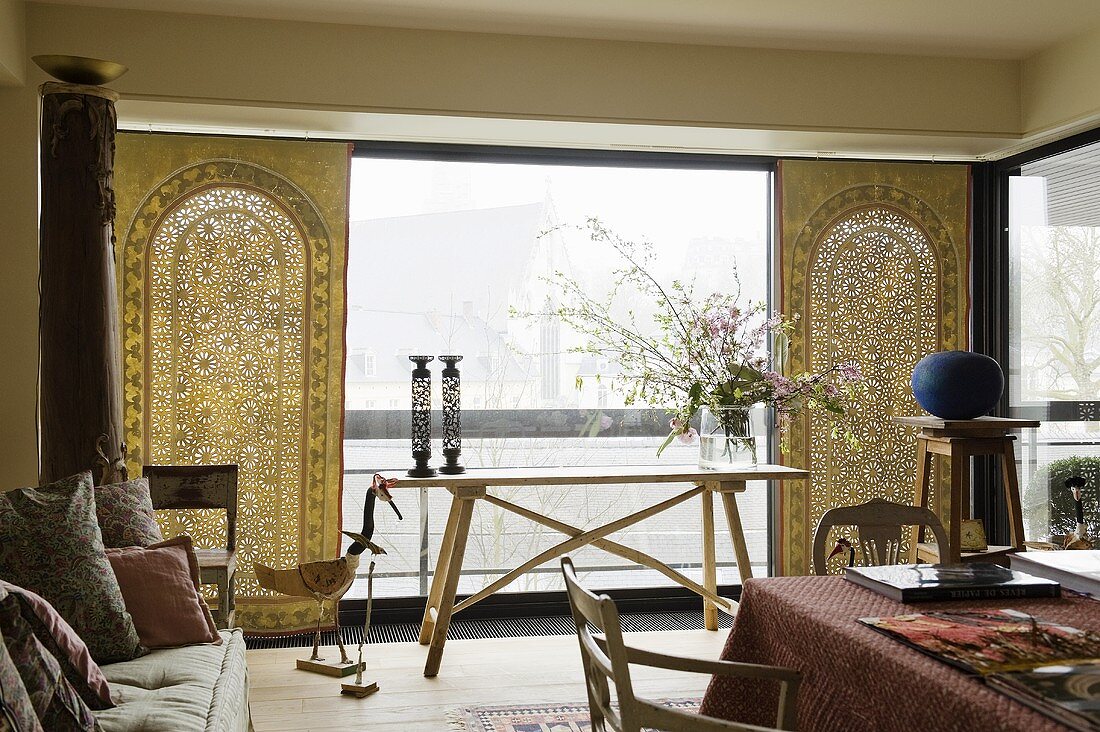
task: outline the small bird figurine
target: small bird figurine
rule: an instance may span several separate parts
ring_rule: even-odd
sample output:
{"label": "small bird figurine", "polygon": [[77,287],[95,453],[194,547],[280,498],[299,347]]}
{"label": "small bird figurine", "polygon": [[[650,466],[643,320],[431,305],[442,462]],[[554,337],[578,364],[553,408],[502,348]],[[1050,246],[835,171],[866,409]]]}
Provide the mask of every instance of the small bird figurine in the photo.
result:
{"label": "small bird figurine", "polygon": [[1092,549],[1092,543],[1087,536],[1087,527],[1084,520],[1084,511],[1082,493],[1082,489],[1086,486],[1087,482],[1083,476],[1073,476],[1065,481],[1065,486],[1070,491],[1074,501],[1076,525],[1075,530],[1066,536],[1063,545],[1065,549]]}
{"label": "small bird figurine", "polygon": [[855,567],[855,550],[850,541],[842,537],[837,539],[836,545],[830,554],[828,555],[827,560],[845,551],[848,551],[848,561],[847,566],[851,567]]}
{"label": "small bird figurine", "polygon": [[361,533],[340,531],[353,540],[344,556],[336,559],[310,562],[286,569],[276,569],[257,562],[254,566],[257,580],[261,587],[286,595],[313,598],[318,602],[318,615],[311,661],[319,661],[320,629],[324,601],[332,601],[336,626],[336,637],[341,653],[341,664],[350,664],[342,639],[339,621],[339,603],[354,581],[362,553],[368,549],[373,555],[386,554],[385,550],[371,541],[375,530],[374,511],[377,499],[389,504],[400,520],[404,519],[393,501],[389,489],[398,481],[375,474],[365,499],[363,525]]}

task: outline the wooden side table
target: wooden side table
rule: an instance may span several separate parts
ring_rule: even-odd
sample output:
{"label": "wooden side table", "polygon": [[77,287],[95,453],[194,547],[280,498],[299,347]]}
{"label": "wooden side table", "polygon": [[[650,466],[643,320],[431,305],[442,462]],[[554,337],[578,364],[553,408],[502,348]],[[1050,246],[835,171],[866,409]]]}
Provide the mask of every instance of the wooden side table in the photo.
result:
{"label": "wooden side table", "polygon": [[[947,528],[949,544],[945,551],[934,544],[922,544],[923,528],[913,534],[916,559],[934,562],[957,563],[964,561],[988,561],[997,556],[1023,550],[1024,532],[1019,484],[1015,466],[1013,443],[1015,437],[1009,431],[1040,427],[1039,421],[993,417],[984,417],[968,420],[947,420],[936,417],[914,416],[891,418],[896,423],[920,428],[917,438],[917,462],[914,505],[928,507],[932,456],[941,454],[949,461],[951,472],[949,507],[950,524]],[[961,520],[970,518],[970,458],[979,455],[1000,456],[1006,503],[1009,512],[1010,546],[990,546],[985,552],[961,552]]]}

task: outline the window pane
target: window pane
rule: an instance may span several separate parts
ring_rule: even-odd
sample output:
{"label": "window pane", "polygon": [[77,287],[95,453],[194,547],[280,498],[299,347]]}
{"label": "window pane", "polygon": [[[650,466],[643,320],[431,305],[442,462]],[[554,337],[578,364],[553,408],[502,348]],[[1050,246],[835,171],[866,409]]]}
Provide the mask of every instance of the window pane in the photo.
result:
{"label": "window pane", "polygon": [[1023,165],[1019,176],[1010,177],[1010,227],[1012,322],[1010,390],[1014,415],[1044,420],[1041,428],[1024,433],[1021,443],[1021,482],[1024,493],[1025,522],[1029,540],[1046,540],[1053,536],[1057,540],[1076,525],[1065,480],[1077,474],[1087,479],[1084,504],[1087,523],[1094,537],[1100,530],[1096,491],[1100,488],[1100,357],[1100,144],[1095,144]]}
{"label": "window pane", "polygon": [[[768,292],[769,173],[760,171],[697,170],[356,158],[352,170],[345,459],[344,527],[357,531],[371,471],[409,468],[410,354],[462,354],[463,463],[468,466],[651,464],[668,428],[662,404],[626,406],[616,386],[617,364],[569,351],[584,341],[551,315],[523,318],[517,312],[550,312],[559,305],[560,289],[546,279],[562,271],[599,299],[613,287],[614,270],[623,265],[608,247],[595,245],[581,227],[591,215],[621,236],[653,242],[652,271],[664,281],[694,282],[698,296],[740,287],[743,300],[764,301]],[[378,537],[391,552],[378,564],[378,596],[422,595],[430,578],[450,498],[441,488],[427,491],[428,561],[421,556],[421,495],[397,487],[394,492],[406,519],[399,524],[390,510],[379,507]],[[524,560],[561,541],[565,536],[481,503],[474,516],[460,592],[473,592]],[[582,528],[595,527],[673,495],[673,486],[607,486],[575,488],[547,487],[497,491],[501,497]],[[699,509],[697,500],[611,537],[656,556],[698,579],[701,558]],[[593,549],[574,554],[578,566],[591,572],[587,581],[601,587],[669,585],[665,577]],[[739,499],[755,572],[764,574],[767,561],[766,491],[760,483]],[[555,562],[509,586],[512,591],[561,589]],[[674,444],[661,457],[662,464],[695,463],[699,446]],[[720,583],[737,582],[730,541],[719,540]],[[438,438],[433,449],[433,466],[442,462]],[[640,313],[654,304],[630,301]],[[351,593],[362,597],[366,587],[360,581]],[[438,376],[434,377],[433,396],[438,405]],[[756,434],[766,435],[762,413]]]}

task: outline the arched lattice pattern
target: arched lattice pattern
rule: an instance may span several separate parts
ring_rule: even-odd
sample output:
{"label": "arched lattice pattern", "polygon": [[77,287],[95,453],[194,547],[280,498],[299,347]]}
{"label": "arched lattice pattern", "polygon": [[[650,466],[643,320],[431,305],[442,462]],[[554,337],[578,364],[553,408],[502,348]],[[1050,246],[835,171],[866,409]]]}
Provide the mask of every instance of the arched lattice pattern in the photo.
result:
{"label": "arched lattice pattern", "polygon": [[[270,196],[253,190],[217,186],[200,190],[181,200],[162,220],[151,236],[148,257],[148,359],[150,364],[147,395],[149,461],[164,465],[233,463],[239,465],[238,560],[245,568],[272,555],[296,557],[299,551],[298,517],[303,479],[301,445],[303,414],[306,240],[300,228]],[[187,533],[209,546],[224,534],[224,513],[215,511],[173,512],[165,517],[167,534]],[[241,573],[236,591],[247,597],[261,592],[249,573]]]}
{"label": "arched lattice pattern", "polygon": [[[828,507],[862,503],[874,497],[905,503],[912,501],[915,466],[912,429],[893,424],[889,415],[920,413],[908,384],[912,368],[922,355],[938,350],[938,318],[939,266],[929,238],[907,215],[883,205],[869,205],[846,212],[822,232],[810,266],[808,311],[814,314],[805,321],[809,368],[818,372],[838,363],[854,361],[861,365],[865,378],[862,391],[852,409],[861,416],[854,425],[861,447],[857,450],[837,439],[815,439],[810,442],[808,466],[815,478],[809,486],[810,526],[815,526]],[[819,436],[829,434],[829,422],[820,415],[810,415],[810,433]]]}
{"label": "arched lattice pattern", "polygon": [[[329,233],[346,222],[347,147],[343,145],[123,135],[119,145],[122,175],[120,215],[127,224],[122,261],[125,423],[131,474],[140,473],[142,464],[238,464],[236,620],[245,630],[287,632],[312,626],[316,619],[316,602],[276,595],[259,588],[252,571],[255,560],[279,568],[338,555],[339,543],[345,242]],[[198,546],[217,546],[225,539],[224,512],[178,511],[160,517],[167,534],[190,533]],[[209,157],[221,152],[278,163],[308,185],[319,203],[281,173],[237,157]]]}
{"label": "arched lattice pattern", "polygon": [[[808,482],[785,481],[780,492],[780,571],[789,574],[810,572],[809,544],[820,517],[830,508],[861,503],[875,497],[906,503],[912,502],[915,477],[915,436],[913,430],[892,424],[890,417],[921,413],[909,386],[913,365],[927,353],[966,346],[966,251],[968,172],[967,167],[785,161],[781,166],[783,312],[800,318],[790,349],[790,370],[821,370],[845,361],[857,361],[865,375],[864,390],[850,409],[851,425],[862,446],[854,451],[841,437],[833,438],[829,421],[812,415],[792,427],[785,462],[812,471]],[[933,498],[944,475],[938,473],[933,480]]]}

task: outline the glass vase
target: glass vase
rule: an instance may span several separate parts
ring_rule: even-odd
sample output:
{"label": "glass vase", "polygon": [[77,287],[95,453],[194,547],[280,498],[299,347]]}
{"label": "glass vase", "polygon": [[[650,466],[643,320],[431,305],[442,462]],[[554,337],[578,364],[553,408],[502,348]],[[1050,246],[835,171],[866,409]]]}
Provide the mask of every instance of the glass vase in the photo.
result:
{"label": "glass vase", "polygon": [[750,410],[748,407],[726,406],[713,409],[704,407],[701,411],[699,466],[704,469],[750,468],[757,466],[757,441],[754,433]]}

